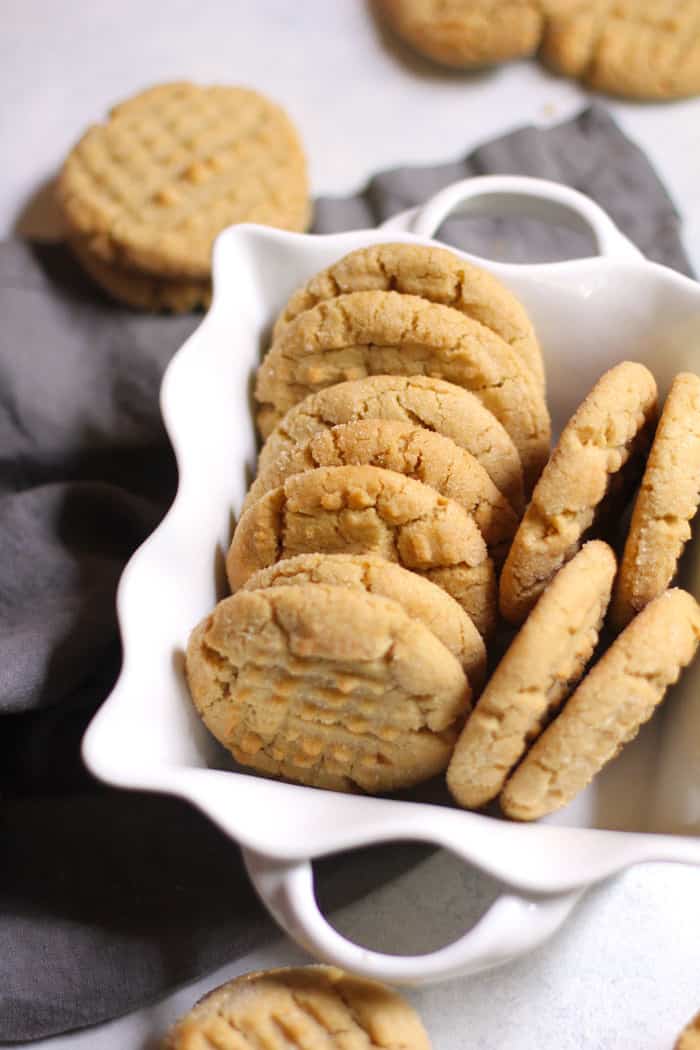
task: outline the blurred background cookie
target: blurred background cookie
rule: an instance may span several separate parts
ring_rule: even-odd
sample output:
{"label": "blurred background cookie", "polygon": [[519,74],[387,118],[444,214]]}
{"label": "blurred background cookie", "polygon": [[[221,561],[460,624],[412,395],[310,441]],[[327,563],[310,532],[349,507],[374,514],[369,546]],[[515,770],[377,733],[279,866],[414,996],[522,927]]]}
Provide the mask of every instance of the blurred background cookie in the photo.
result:
{"label": "blurred background cookie", "polygon": [[135,306],[181,310],[207,298],[199,292],[210,281],[212,243],[219,232],[232,223],[253,222],[298,231],[306,228],[311,217],[305,156],[296,129],[280,107],[253,91],[241,87],[201,86],[184,82],[157,85],[114,107],[106,122],[91,127],[69,153],[58,180],[57,197],[83,265],[110,295]]}

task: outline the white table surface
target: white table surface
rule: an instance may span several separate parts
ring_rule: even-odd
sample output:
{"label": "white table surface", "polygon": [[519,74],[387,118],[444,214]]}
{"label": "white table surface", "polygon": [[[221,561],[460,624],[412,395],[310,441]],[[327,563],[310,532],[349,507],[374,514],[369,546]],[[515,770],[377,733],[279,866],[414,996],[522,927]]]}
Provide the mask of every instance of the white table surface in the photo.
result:
{"label": "white table surface", "polygon": [[[51,236],[56,220],[38,191],[52,176],[69,146],[88,122],[100,119],[111,103],[154,81],[177,78],[245,83],[281,100],[299,125],[310,154],[313,192],[345,194],[359,188],[372,172],[402,163],[437,163],[457,158],[479,143],[523,123],[549,123],[566,118],[588,100],[576,85],[558,81],[528,61],[470,79],[443,73],[393,47],[378,31],[363,0],[225,0],[121,1],[115,5],[93,0],[3,0],[0,57],[4,88],[0,103],[0,139],[6,160],[0,190],[0,226],[5,235],[17,230]],[[632,870],[590,893],[564,929],[543,948],[526,959],[486,974],[408,993],[422,1013],[437,1050],[670,1050],[678,1030],[700,1006],[700,872],[667,865],[649,865]],[[344,933],[373,947],[410,951],[448,942],[475,913],[484,883],[439,853],[403,878],[332,917]],[[683,217],[685,246],[700,273],[700,99],[665,106],[608,103],[623,129],[648,151]],[[245,970],[302,960],[301,952],[282,939],[167,998],[155,1006],[87,1032],[34,1044],[47,1050],[147,1050],[167,1025],[211,986]]]}

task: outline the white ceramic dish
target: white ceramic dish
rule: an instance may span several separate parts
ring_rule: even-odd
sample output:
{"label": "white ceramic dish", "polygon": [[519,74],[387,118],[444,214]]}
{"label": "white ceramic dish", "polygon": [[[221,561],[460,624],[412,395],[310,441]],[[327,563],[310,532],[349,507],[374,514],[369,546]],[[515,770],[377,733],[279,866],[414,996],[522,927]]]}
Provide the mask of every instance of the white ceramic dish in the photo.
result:
{"label": "white ceramic dish", "polygon": [[[389,239],[427,243],[450,210],[468,208],[526,212],[589,229],[598,248],[598,257],[561,263],[517,266],[470,258],[492,270],[519,296],[532,316],[545,351],[551,409],[557,430],[601,372],[624,357],[650,364],[664,391],[675,371],[700,368],[700,284],[644,260],[594,203],[565,187],[530,179],[492,177],[455,184],[422,207],[392,219],[384,228],[323,237],[290,234],[245,224],[223,232],[214,247],[214,303],[201,325],[173,359],[162,385],[161,407],[180,467],[178,496],[163,523],[129,561],[118,590],[118,611],[124,647],[124,664],[116,686],[88,729],[84,742],[85,762],[96,775],[112,785],[170,793],[189,800],[241,844],[250,875],[264,902],[286,931],[315,956],[357,972],[399,982],[429,982],[493,966],[538,945],[562,923],[586,887],[631,865],[655,859],[700,864],[700,666],[690,671],[653,721],[576,802],[546,822],[525,826],[429,803],[347,796],[274,782],[236,770],[193,713],[183,676],[183,652],[190,630],[223,594],[223,556],[257,451],[247,391],[272,321],[290,293],[312,274],[356,247]],[[508,888],[472,929],[444,949],[416,957],[385,956],[350,943],[330,926],[315,904],[311,859],[341,850],[400,839],[434,842],[502,881]],[[690,550],[684,583],[700,594],[700,571]]]}

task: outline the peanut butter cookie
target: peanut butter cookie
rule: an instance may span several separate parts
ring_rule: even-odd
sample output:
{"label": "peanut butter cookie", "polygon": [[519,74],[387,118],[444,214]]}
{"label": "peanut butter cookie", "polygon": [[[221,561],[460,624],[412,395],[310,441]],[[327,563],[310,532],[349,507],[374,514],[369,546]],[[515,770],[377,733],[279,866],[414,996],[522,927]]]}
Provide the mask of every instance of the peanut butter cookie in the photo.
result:
{"label": "peanut butter cookie", "polygon": [[517,516],[476,459],[449,439],[408,423],[393,421],[365,419],[318,432],[305,444],[295,446],[258,475],[243,505],[244,511],[269,490],[282,484],[287,477],[319,467],[350,465],[372,465],[395,471],[429,485],[442,495],[459,503],[476,522],[496,563],[502,562],[518,525]]}
{"label": "peanut butter cookie", "polygon": [[380,557],[367,554],[304,554],[285,559],[255,573],[243,584],[243,589],[250,590],[287,585],[320,584],[352,588],[383,596],[397,602],[411,618],[422,622],[462,664],[473,692],[483,684],[486,668],[486,649],[482,638],[472,621],[459,604],[442,589],[424,578]]}
{"label": "peanut butter cookie", "polygon": [[293,476],[261,498],[240,518],[227,557],[227,571],[232,590],[236,590],[255,572],[288,557],[304,553],[373,553],[425,575],[457,600],[484,636],[495,626],[495,572],[484,541],[472,518],[456,502],[443,498],[426,485],[389,470],[371,466],[342,466],[321,468]]}
{"label": "peanut butter cookie", "polygon": [[534,820],[567,805],[639,730],[662,700],[668,687],[677,681],[682,669],[693,660],[700,637],[700,608],[694,598],[683,590],[673,589],[666,592],[647,605],[620,635],[571,696],[561,713],[536,742],[505,786],[500,799],[502,809],[507,816],[522,820]]}
{"label": "peanut butter cookie", "polygon": [[225,227],[236,222],[254,222],[302,231],[309,221],[309,200],[305,158],[295,129],[282,109],[260,95],[242,87],[203,86],[187,83],[170,83],[154,86],[112,109],[108,122],[91,127],[68,155],[58,182],[58,199],[73,234],[84,240],[88,250],[106,263],[162,276],[205,280],[211,275],[210,258],[214,237]]}
{"label": "peanut butter cookie", "polygon": [[679,559],[691,534],[690,523],[697,511],[700,498],[700,377],[691,373],[681,373],[675,378],[665,402],[635,505],[611,608],[611,616],[616,626],[623,627],[650,601],[664,591],[675,575]]}
{"label": "peanut butter cookie", "polygon": [[646,440],[657,411],[657,393],[655,379],[642,364],[624,362],[605,373],[584,400],[565,427],[536,487],[507,557],[500,580],[500,610],[505,619],[517,624],[523,621],[554,574],[576,553],[586,532],[594,522],[596,512],[608,492],[612,477],[624,467],[636,445]]}
{"label": "peanut butter cookie", "polygon": [[292,446],[305,443],[318,433],[334,426],[367,418],[393,420],[414,424],[449,438],[476,458],[514,509],[520,513],[524,503],[522,471],[517,451],[505,429],[474,395],[460,387],[433,377],[386,375],[339,383],[312,394],[290,409],[271,433],[260,452],[258,468],[260,474],[271,468],[272,464],[289,454]]}
{"label": "peanut butter cookie", "polygon": [[543,3],[539,0],[436,0],[378,0],[378,6],[395,32],[417,51],[439,63],[455,68],[476,68],[510,59],[534,54],[540,42],[544,24]]}
{"label": "peanut butter cookie", "polygon": [[186,654],[186,670],[192,698],[206,726],[239,762],[262,773],[313,786],[345,791],[358,788],[371,793],[410,787],[443,771],[447,764],[470,697],[469,686],[459,662],[423,624],[410,618],[398,603],[384,597],[343,587],[300,585],[241,592],[219,603],[212,614],[193,631]]}
{"label": "peanut butter cookie", "polygon": [[166,1036],[162,1050],[201,1050],[205,1047],[215,1047],[220,1050],[311,1050],[430,1050],[430,1040],[417,1014],[405,999],[388,987],[377,982],[351,976],[333,967],[305,966],[245,974],[215,989],[200,1000],[190,1012],[173,1026]]}
{"label": "peanut butter cookie", "polygon": [[669,99],[700,93],[700,0],[568,0],[565,4],[560,1],[552,7],[544,36],[541,55],[550,68],[565,75],[578,78],[593,88],[610,94],[642,99]]}
{"label": "peanut butter cookie", "polygon": [[554,578],[542,595],[495,671],[460,736],[447,772],[447,783],[452,795],[459,804],[469,808],[478,808],[498,796],[511,771],[580,678],[595,649],[609,600],[617,563],[612,550],[599,540],[587,544]]}
{"label": "peanut butter cookie", "polygon": [[368,291],[351,293],[323,302],[304,312],[284,328],[258,369],[255,395],[260,405],[258,424],[265,438],[288,410],[312,392],[342,381],[382,374],[425,375],[436,376],[471,390],[506,428],[520,454],[526,486],[531,488],[545,464],[549,448],[550,420],[543,396],[531,371],[511,347],[487,327],[452,308],[396,292]]}
{"label": "peanut butter cookie", "polygon": [[288,323],[320,302],[351,292],[377,290],[412,294],[433,302],[452,307],[487,326],[520,354],[543,388],[545,380],[541,351],[531,322],[523,307],[511,292],[487,271],[468,262],[447,249],[408,243],[388,243],[371,246],[351,252],[333,265],[315,276],[292,296],[275,324],[273,338],[277,338]]}

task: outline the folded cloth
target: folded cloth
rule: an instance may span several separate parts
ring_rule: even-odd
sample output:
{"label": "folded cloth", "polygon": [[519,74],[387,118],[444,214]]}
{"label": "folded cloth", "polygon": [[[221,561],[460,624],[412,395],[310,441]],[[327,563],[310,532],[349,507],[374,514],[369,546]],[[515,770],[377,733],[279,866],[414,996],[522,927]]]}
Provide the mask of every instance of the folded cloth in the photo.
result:
{"label": "folded cloth", "polygon": [[[158,412],[158,388],[164,367],[200,318],[140,316],[109,302],[88,282],[63,245],[0,244],[0,780],[3,796],[0,878],[0,1042],[31,1040],[99,1022],[134,1008],[249,951],[273,930],[245,879],[238,849],[198,813],[176,800],[108,790],[94,783],[81,766],[78,745],[86,724],[108,692],[120,665],[113,592],[126,558],[157,524],[175,493],[176,470]],[[690,269],[678,238],[678,215],[644,154],[622,134],[604,110],[595,106],[559,127],[522,129],[480,147],[461,162],[433,168],[404,168],[376,175],[362,194],[348,199],[323,198],[316,203],[316,233],[371,226],[458,178],[483,173],[524,173],[566,182],[595,198],[647,256],[687,273]],[[450,219],[440,236],[483,257],[530,261],[570,257],[591,251],[582,235],[530,221]],[[388,879],[424,854],[417,848],[359,854],[319,866],[323,901],[333,907]]]}

